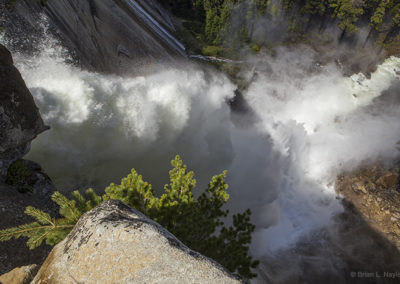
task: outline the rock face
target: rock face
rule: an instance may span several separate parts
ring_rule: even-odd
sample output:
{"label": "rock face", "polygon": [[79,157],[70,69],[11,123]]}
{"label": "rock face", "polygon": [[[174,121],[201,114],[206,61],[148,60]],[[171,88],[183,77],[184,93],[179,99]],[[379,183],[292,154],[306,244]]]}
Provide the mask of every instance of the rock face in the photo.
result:
{"label": "rock face", "polygon": [[16,268],[9,272],[5,274],[0,276],[0,283],[7,284],[29,284],[32,280],[36,273],[39,267],[35,264],[31,265]]}
{"label": "rock face", "polygon": [[32,283],[241,283],[224,270],[220,265],[205,257],[189,249],[171,234],[155,222],[121,202],[113,200],[104,202],[98,207],[83,215],[66,239],[54,247],[39,271]]}
{"label": "rock face", "polygon": [[347,201],[352,203],[354,207],[358,210],[370,226],[382,234],[400,250],[400,188],[398,168],[393,168],[387,169],[380,166],[371,166],[363,168],[351,173],[344,174],[338,177],[336,188],[338,192],[344,196]]}
{"label": "rock face", "polygon": [[0,135],[0,181],[4,180],[9,166],[12,162],[24,155],[29,150],[30,142],[40,133],[47,129],[42,120],[38,110],[34,102],[33,98],[25,84],[18,70],[14,67],[12,58],[10,53],[4,46],[0,44]]}
{"label": "rock face", "polygon": [[[33,186],[33,190],[22,194],[15,186],[11,186],[7,184],[0,183],[0,229],[10,228],[15,226],[33,222],[32,218],[24,213],[27,206],[33,206],[51,214],[53,216],[57,216],[59,208],[50,199],[51,191],[54,190],[49,180],[45,186],[44,182],[44,178],[37,177],[37,181]],[[8,272],[14,268],[27,265],[33,263],[42,264],[53,247],[43,244],[38,248],[31,250],[28,249],[25,238],[11,240],[6,242],[0,242],[0,274]],[[42,189],[42,193],[37,193],[36,187]],[[40,176],[40,171],[34,174]],[[45,193],[49,194],[46,197]],[[2,281],[6,284],[8,282]]]}
{"label": "rock face", "polygon": [[[54,189],[51,181],[36,163],[22,160],[12,163],[29,151],[30,143],[38,134],[47,129],[42,120],[32,96],[26,86],[18,70],[14,67],[12,58],[10,53],[4,46],[0,45],[0,217],[0,230],[20,224],[31,222],[31,218],[24,214],[25,206],[32,205],[49,212],[56,212],[55,207],[49,199]],[[43,246],[35,251],[31,251],[27,248],[24,240],[20,239],[0,244],[0,274],[8,271],[14,267],[36,262],[41,263],[50,250],[48,246]],[[10,164],[13,169],[14,174],[8,175],[10,184],[4,184]],[[22,194],[20,189],[28,189],[28,193]],[[0,281],[7,283],[4,279]]]}
{"label": "rock face", "polygon": [[[172,62],[175,57],[184,58],[186,55],[184,46],[174,38],[175,29],[168,14],[156,0],[90,0],[86,1],[76,0],[57,0],[47,1],[45,6],[41,5],[41,1],[19,0],[7,11],[8,18],[4,24],[6,35],[13,40],[21,33],[21,46],[26,42],[25,37],[26,33],[34,34],[35,29],[40,26],[39,22],[44,18],[39,15],[44,13],[50,21],[51,30],[55,30],[67,48],[75,55],[78,62],[84,67],[102,72],[123,73],[138,69],[143,65],[158,62]],[[36,39],[30,39],[31,43]]]}

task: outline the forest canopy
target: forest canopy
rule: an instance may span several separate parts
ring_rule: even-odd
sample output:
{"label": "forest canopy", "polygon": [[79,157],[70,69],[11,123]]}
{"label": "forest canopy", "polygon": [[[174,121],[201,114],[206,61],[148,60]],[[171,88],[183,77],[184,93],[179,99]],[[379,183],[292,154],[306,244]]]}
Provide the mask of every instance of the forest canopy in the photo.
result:
{"label": "forest canopy", "polygon": [[394,0],[274,0],[163,0],[176,16],[199,22],[202,27],[205,42],[210,45],[222,45],[229,46],[238,42],[242,44],[254,42],[254,26],[259,18],[270,19],[280,19],[286,23],[288,32],[305,33],[312,29],[322,32],[330,25],[335,25],[342,31],[339,38],[341,40],[356,33],[361,28],[368,28],[368,33],[365,40],[368,41],[372,40],[380,44],[385,45],[393,38],[398,35],[400,28],[400,1]]}

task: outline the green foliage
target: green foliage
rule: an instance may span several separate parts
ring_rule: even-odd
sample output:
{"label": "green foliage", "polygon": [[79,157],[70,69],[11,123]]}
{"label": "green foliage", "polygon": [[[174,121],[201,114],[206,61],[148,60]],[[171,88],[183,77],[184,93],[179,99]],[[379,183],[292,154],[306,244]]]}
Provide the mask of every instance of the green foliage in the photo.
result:
{"label": "green foliage", "polygon": [[322,15],[326,12],[327,8],[326,1],[316,0],[306,0],[304,5],[302,9],[302,13],[308,15]]}
{"label": "green foliage", "polygon": [[[77,221],[72,222],[70,216],[61,214],[66,218],[56,220],[49,215],[49,214],[42,211],[31,206],[28,206],[25,211],[26,214],[36,219],[36,222],[22,225],[17,227],[0,230],[0,241],[6,241],[12,238],[28,237],[27,245],[31,250],[41,245],[44,239],[48,245],[54,245],[64,239]],[[60,206],[60,213],[64,206],[64,205]]]}
{"label": "green foliage", "polygon": [[340,0],[338,1],[336,0],[331,2],[330,8],[334,8],[336,18],[338,19],[338,27],[344,31],[344,32],[353,33],[359,29],[356,25],[356,23],[361,15],[364,13],[361,2],[359,5],[358,1],[348,0]]}
{"label": "green foliage", "polygon": [[261,49],[259,45],[255,44],[253,44],[252,49],[253,52],[258,53]]}
{"label": "green foliage", "polygon": [[366,41],[373,39],[375,42],[386,44],[392,39],[396,38],[400,31],[400,5],[399,0],[275,0],[178,0],[186,10],[187,20],[197,14],[196,21],[202,22],[204,27],[204,36],[200,37],[205,40],[208,45],[217,46],[222,46],[226,49],[237,50],[250,42],[250,46],[259,40],[252,37],[258,19],[263,18],[281,22],[288,25],[288,37],[293,38],[293,34],[300,35],[308,31],[310,27],[317,27],[319,32],[323,31],[332,18],[342,32],[340,39],[350,36],[358,31],[360,27],[369,25],[370,29]]}
{"label": "green foliage", "polygon": [[[400,3],[395,3],[394,0],[392,4],[391,2],[388,6],[390,10],[389,11],[390,16],[391,14],[392,19],[391,26],[391,30],[395,29],[398,30],[400,26]],[[390,31],[389,32],[390,34]]]}
{"label": "green foliage", "polygon": [[221,28],[221,24],[219,15],[218,14],[216,9],[211,9],[206,12],[205,37],[206,41],[210,43],[214,43],[216,41],[218,33]]}
{"label": "green foliage", "polygon": [[377,31],[379,29],[383,22],[384,17],[386,13],[387,5],[388,7],[389,1],[387,0],[382,0],[377,7],[374,12],[370,19],[370,26],[374,27]]}
{"label": "green foliage", "polygon": [[226,172],[213,177],[206,190],[197,199],[191,194],[196,184],[193,172],[188,169],[177,155],[171,163],[173,167],[169,173],[170,177],[170,183],[164,186],[165,193],[159,198],[155,197],[151,185],[144,181],[141,176],[134,170],[118,185],[112,184],[104,190],[103,200],[112,199],[118,199],[139,210],[163,226],[189,247],[216,260],[232,272],[248,280],[256,275],[250,271],[257,266],[258,262],[253,260],[248,254],[251,235],[255,228],[250,222],[250,209],[244,213],[233,216],[233,226],[227,228],[223,227],[223,218],[227,217],[228,211],[222,209],[229,197],[227,193],[228,186],[225,182]]}
{"label": "green foliage", "polygon": [[209,56],[213,56],[215,57],[223,55],[224,51],[224,49],[222,47],[218,46],[204,46],[202,50],[203,55]]}
{"label": "green foliage", "polygon": [[96,206],[104,200],[117,199],[142,212],[168,230],[189,247],[217,261],[233,273],[245,279],[250,279],[256,276],[250,269],[257,267],[258,261],[253,260],[249,254],[249,246],[255,227],[250,221],[251,212],[248,210],[241,214],[233,215],[233,221],[231,226],[225,228],[223,220],[228,216],[229,211],[223,208],[229,198],[227,191],[228,186],[225,182],[226,171],[213,177],[204,192],[196,199],[192,192],[196,184],[193,171],[189,171],[178,155],[171,162],[172,168],[169,173],[170,183],[164,186],[165,191],[159,198],[155,196],[151,185],[147,182],[133,169],[129,175],[121,180],[119,185],[113,183],[105,189],[103,196],[99,196],[90,187],[83,196],[79,191],[73,191],[71,200],[56,191],[52,196],[52,200],[60,206],[59,213],[64,218],[58,219],[52,218],[49,214],[32,207],[27,207],[25,213],[33,217],[36,222],[0,231],[0,241],[5,241],[13,238],[28,237],[27,245],[31,249],[38,247],[45,239],[47,244],[53,245],[63,240],[82,215]]}
{"label": "green foliage", "polygon": [[105,189],[105,193],[103,196],[103,200],[116,199],[120,200],[129,205],[139,210],[150,217],[150,210],[154,207],[157,201],[153,193],[152,186],[148,182],[144,182],[141,175],[139,175],[133,168],[130,174],[126,178],[122,178],[120,186],[113,183]]}
{"label": "green foliage", "polygon": [[59,192],[55,192],[52,196],[52,200],[60,207],[59,213],[72,223],[76,223],[82,215],[83,211],[80,211],[76,206],[76,201],[74,200],[70,200],[60,193]]}

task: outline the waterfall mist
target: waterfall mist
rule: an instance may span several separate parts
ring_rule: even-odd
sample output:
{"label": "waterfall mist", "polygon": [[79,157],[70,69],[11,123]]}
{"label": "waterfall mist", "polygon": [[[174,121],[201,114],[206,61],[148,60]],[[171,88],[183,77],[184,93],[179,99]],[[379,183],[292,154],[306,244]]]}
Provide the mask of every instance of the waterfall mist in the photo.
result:
{"label": "waterfall mist", "polygon": [[[260,132],[267,133],[271,136],[273,148],[277,150],[284,161],[279,190],[279,195],[276,200],[279,220],[273,227],[258,231],[257,242],[260,246],[264,245],[266,250],[272,250],[287,246],[307,231],[331,225],[333,213],[341,212],[334,188],[335,178],[341,172],[353,169],[365,162],[372,162],[392,159],[399,155],[396,145],[400,136],[400,112],[397,101],[384,99],[381,95],[385,94],[389,97],[395,97],[398,90],[400,58],[392,57],[383,62],[369,78],[361,73],[346,77],[342,75],[338,67],[334,64],[323,66],[316,64],[311,51],[298,49],[297,50],[279,49],[276,57],[249,59],[255,66],[255,76],[245,95],[247,102],[259,118],[255,128]],[[390,89],[390,95],[386,92]]]}
{"label": "waterfall mist", "polygon": [[68,62],[67,53],[49,36],[33,56],[13,50],[14,61],[31,91],[45,122],[52,128],[34,140],[28,158],[40,163],[62,193],[94,186],[99,193],[111,182],[118,182],[133,167],[160,191],[168,179],[169,161],[177,154],[181,155],[185,163],[195,171],[200,190],[205,187],[211,176],[227,168],[231,208],[233,212],[251,207],[257,228],[252,246],[254,256],[262,259],[280,249],[293,247],[299,239],[323,227],[329,227],[334,222],[332,217],[343,209],[334,191],[335,176],[341,171],[351,169],[368,160],[372,161],[398,156],[396,144],[400,136],[400,109],[398,100],[387,101],[379,97],[389,89],[397,91],[400,68],[400,58],[390,57],[368,78],[361,74],[345,77],[336,64],[318,65],[313,52],[305,48],[293,50],[280,48],[275,57],[261,56],[249,58],[246,63],[253,67],[243,76],[254,79],[242,94],[249,105],[251,114],[257,116],[253,124],[244,126],[232,122],[232,114],[238,120],[248,120],[249,113],[233,114],[227,102],[234,97],[236,86],[224,75],[216,71],[189,63],[177,68],[148,67],[148,72],[142,76],[109,76],[83,70]]}

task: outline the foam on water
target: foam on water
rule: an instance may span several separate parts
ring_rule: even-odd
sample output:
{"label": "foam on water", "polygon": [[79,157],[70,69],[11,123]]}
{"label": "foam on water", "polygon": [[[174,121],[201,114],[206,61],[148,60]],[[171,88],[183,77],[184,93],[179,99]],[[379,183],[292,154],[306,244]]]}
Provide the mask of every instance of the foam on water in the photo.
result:
{"label": "foam on water", "polygon": [[344,170],[350,170],[364,161],[391,158],[399,155],[395,147],[400,136],[399,107],[388,104],[378,104],[374,100],[391,87],[399,79],[400,59],[396,57],[391,57],[381,64],[368,80],[363,74],[356,74],[350,77],[343,77],[335,65],[321,66],[313,72],[302,72],[310,67],[310,60],[306,55],[295,52],[283,51],[276,59],[270,58],[262,63],[269,66],[268,71],[260,70],[256,80],[249,87],[246,98],[252,108],[261,119],[257,127],[260,131],[270,133],[274,146],[287,160],[284,170],[279,196],[276,201],[278,210],[279,220],[275,226],[259,232],[258,240],[259,246],[265,245],[270,249],[276,249],[290,244],[305,232],[329,224],[333,213],[339,212],[341,208],[335,197],[334,184],[337,174]]}
{"label": "foam on water", "polygon": [[158,70],[145,76],[133,77],[107,76],[83,70],[65,62],[65,52],[52,40],[42,45],[40,53],[29,57],[14,51],[14,59],[34,97],[44,119],[52,129],[40,135],[33,143],[28,157],[40,163],[63,192],[95,185],[100,190],[111,181],[117,181],[134,167],[150,182],[161,188],[168,178],[169,161],[176,154],[182,155],[186,163],[195,170],[202,188],[212,175],[227,169],[233,211],[251,207],[257,228],[252,252],[257,256],[294,244],[299,237],[317,228],[330,224],[332,215],[342,210],[336,198],[333,181],[339,171],[352,168],[365,161],[397,156],[396,144],[400,136],[400,107],[386,103],[377,103],[376,99],[399,78],[400,58],[392,57],[379,66],[369,79],[360,74],[344,78],[335,65],[319,66],[316,71],[305,71],[315,67],[312,56],[305,52],[281,51],[275,58],[258,58],[255,68],[257,75],[244,95],[252,110],[259,119],[252,127],[242,128],[232,124],[230,109],[226,101],[234,96],[235,85],[222,74],[192,66],[173,69]]}

